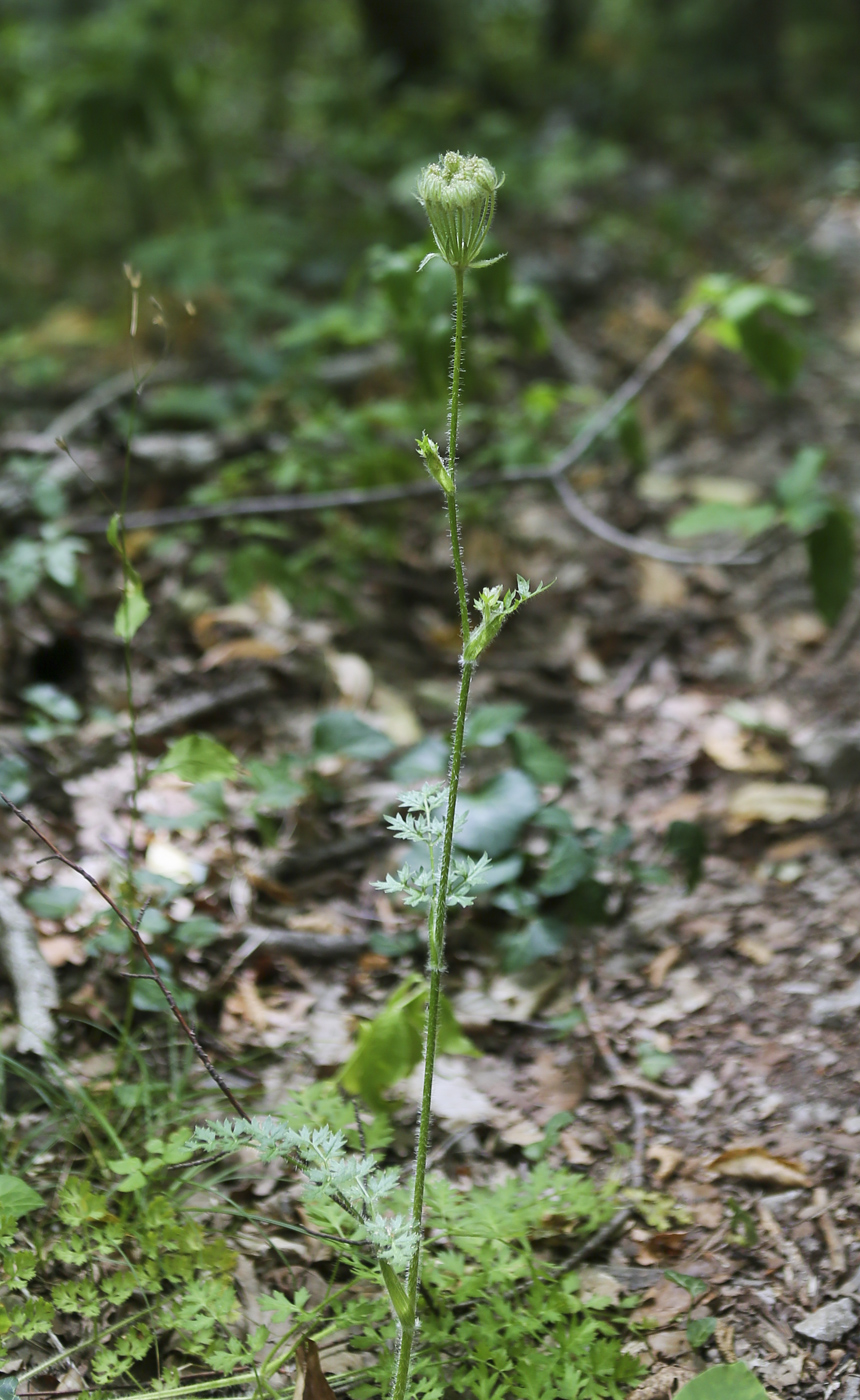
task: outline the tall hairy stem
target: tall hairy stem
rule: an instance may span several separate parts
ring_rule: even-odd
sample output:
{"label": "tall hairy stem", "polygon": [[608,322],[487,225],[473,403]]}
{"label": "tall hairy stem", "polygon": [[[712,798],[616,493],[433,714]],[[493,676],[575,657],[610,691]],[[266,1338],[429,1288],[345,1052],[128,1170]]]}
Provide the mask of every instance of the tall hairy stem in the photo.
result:
{"label": "tall hairy stem", "polygon": [[[417,1240],[408,1271],[406,1315],[401,1318],[399,1351],[392,1390],[392,1400],[405,1400],[416,1334],[424,1196],[431,1121],[431,1106],[440,1017],[447,907],[457,799],[462,760],[467,709],[474,664],[463,661],[453,733],[445,827],[438,881],[429,919],[429,989],[426,1014],[423,1084],[414,1172],[411,1217]],[[460,540],[456,488],[456,461],[460,387],[463,359],[464,271],[456,270],[455,314],[449,416],[448,470],[454,482],[454,491],[448,495],[448,519],[464,648],[469,635],[468,595]]]}

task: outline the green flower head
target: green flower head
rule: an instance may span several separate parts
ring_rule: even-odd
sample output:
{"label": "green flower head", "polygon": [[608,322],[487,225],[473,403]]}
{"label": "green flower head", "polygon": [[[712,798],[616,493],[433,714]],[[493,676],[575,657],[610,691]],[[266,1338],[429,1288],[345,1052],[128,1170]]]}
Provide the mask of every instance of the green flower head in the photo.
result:
{"label": "green flower head", "polygon": [[503,182],[489,162],[478,156],[463,156],[458,152],[449,152],[422,171],[418,182],[417,197],[426,211],[439,254],[454,270],[463,271],[470,267],[487,265],[476,261],[489,231],[494,216],[496,192]]}

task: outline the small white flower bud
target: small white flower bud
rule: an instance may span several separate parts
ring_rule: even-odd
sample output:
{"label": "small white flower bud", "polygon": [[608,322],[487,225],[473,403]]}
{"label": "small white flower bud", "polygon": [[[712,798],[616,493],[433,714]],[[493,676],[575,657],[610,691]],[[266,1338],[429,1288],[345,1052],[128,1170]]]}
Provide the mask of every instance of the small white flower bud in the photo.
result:
{"label": "small white flower bud", "polygon": [[417,197],[425,209],[440,256],[454,269],[464,272],[468,267],[485,265],[476,261],[486,238],[494,215],[496,192],[503,182],[489,162],[478,156],[463,156],[458,152],[448,152],[436,163],[430,164],[422,171],[418,182]]}

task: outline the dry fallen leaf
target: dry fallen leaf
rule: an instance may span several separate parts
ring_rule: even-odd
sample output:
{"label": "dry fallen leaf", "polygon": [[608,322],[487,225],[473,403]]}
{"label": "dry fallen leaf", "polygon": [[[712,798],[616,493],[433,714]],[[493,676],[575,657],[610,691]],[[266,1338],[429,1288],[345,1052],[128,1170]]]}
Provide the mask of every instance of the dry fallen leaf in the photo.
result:
{"label": "dry fallen leaf", "polygon": [[628,1396],[628,1400],[669,1400],[695,1375],[691,1367],[675,1365],[662,1365]]}
{"label": "dry fallen leaf", "polygon": [[726,1150],[710,1163],[710,1168],[725,1177],[742,1179],[762,1184],[789,1187],[809,1187],[812,1183],[801,1162],[776,1156],[761,1147],[743,1147]]}
{"label": "dry fallen leaf", "polygon": [[339,653],[330,648],[325,653],[325,661],[344,703],[352,708],[363,709],[367,706],[374,688],[374,679],[373,672],[368,662],[356,653]]}
{"label": "dry fallen leaf", "polygon": [[758,966],[765,966],[772,961],[774,954],[772,949],[763,941],[753,936],[743,936],[737,940],[734,946],[736,951]]}
{"label": "dry fallen leaf", "polygon": [[737,789],[729,800],[725,820],[726,829],[732,834],[738,834],[758,820],[778,824],[794,820],[815,822],[825,814],[828,804],[827,789],[816,785],[770,782],[762,781],[748,783]]}
{"label": "dry fallen leaf", "polygon": [[240,1016],[257,1030],[263,1031],[269,1026],[269,1016],[265,1005],[257,989],[254,974],[248,971],[241,974],[237,982],[234,992],[225,999],[224,1009],[231,1014]]}
{"label": "dry fallen leaf", "polygon": [[571,1126],[563,1130],[559,1137],[559,1144],[562,1149],[566,1162],[572,1166],[590,1166],[594,1160],[593,1154],[580,1140],[576,1132]]}
{"label": "dry fallen leaf", "polygon": [[67,934],[60,934],[53,936],[39,938],[39,949],[46,963],[51,967],[56,968],[67,964],[81,965],[87,960],[87,953],[79,938]]}
{"label": "dry fallen leaf", "polygon": [[708,725],[702,737],[702,750],[720,767],[731,772],[772,773],[781,772],[785,765],[783,759],[773,751],[764,738],[753,730],[746,728],[727,715],[718,715]]}
{"label": "dry fallen leaf", "polygon": [[645,974],[650,986],[657,991],[661,988],[667,975],[682,955],[682,950],[678,944],[671,944],[655,956],[645,969]]}
{"label": "dry fallen leaf", "polygon": [[664,1327],[689,1310],[690,1298],[686,1289],[666,1278],[645,1292],[643,1303],[630,1315],[634,1321],[639,1322],[649,1319],[659,1328]]}
{"label": "dry fallen leaf", "polygon": [[646,1158],[657,1163],[657,1169],[654,1174],[655,1183],[662,1184],[668,1181],[677,1170],[684,1160],[682,1152],[666,1144],[650,1143],[646,1152]]}
{"label": "dry fallen leaf", "polygon": [[293,1400],[336,1400],[335,1394],[325,1377],[321,1367],[318,1348],[313,1340],[306,1338],[298,1344],[296,1350],[297,1376]]}
{"label": "dry fallen leaf", "polygon": [[688,590],[685,578],[676,568],[664,562],[647,558],[640,558],[637,562],[639,575],[638,586],[638,600],[645,607],[659,609],[669,609],[681,607],[687,600]]}

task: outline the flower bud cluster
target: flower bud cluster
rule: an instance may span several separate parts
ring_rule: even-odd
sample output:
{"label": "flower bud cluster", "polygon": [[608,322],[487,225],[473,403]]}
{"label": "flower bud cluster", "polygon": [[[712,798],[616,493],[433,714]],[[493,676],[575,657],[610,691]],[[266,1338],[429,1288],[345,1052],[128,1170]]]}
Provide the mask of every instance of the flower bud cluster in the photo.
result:
{"label": "flower bud cluster", "polygon": [[503,182],[489,162],[478,156],[463,156],[458,152],[449,152],[422,171],[418,182],[417,197],[425,209],[439,254],[453,269],[463,272],[470,267],[488,265],[476,261],[489,231],[494,216],[496,192]]}

